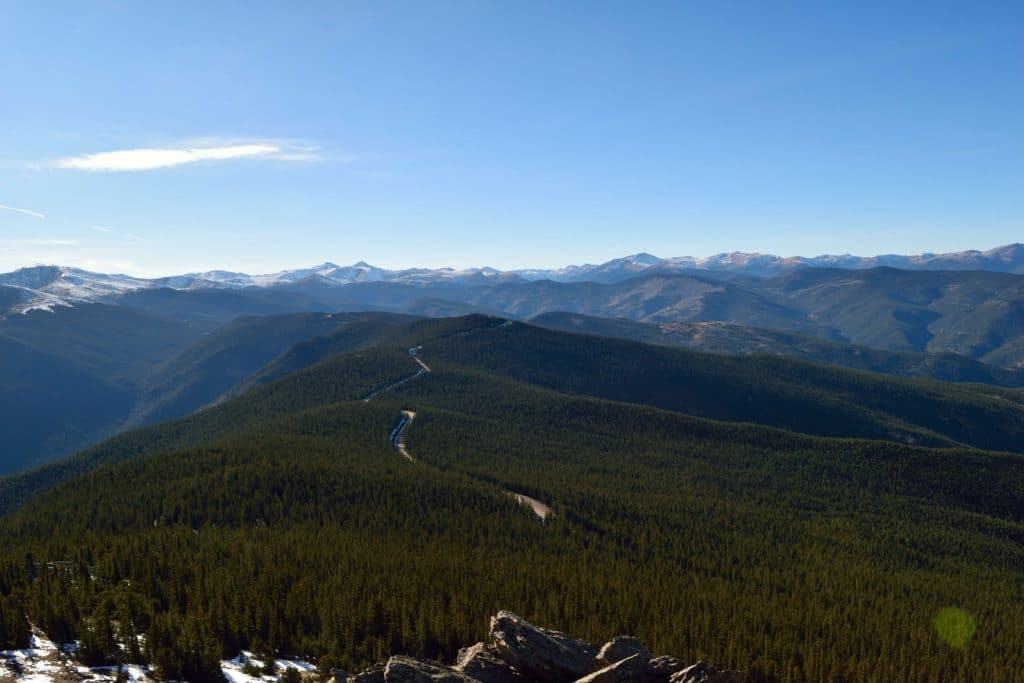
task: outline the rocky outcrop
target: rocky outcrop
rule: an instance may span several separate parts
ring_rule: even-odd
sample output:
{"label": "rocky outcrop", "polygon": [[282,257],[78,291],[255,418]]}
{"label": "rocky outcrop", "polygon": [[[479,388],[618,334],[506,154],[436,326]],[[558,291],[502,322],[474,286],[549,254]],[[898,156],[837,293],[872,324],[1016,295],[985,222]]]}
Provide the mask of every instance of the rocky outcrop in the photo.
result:
{"label": "rocky outcrop", "polygon": [[567,634],[536,627],[511,612],[501,611],[491,619],[488,640],[461,650],[454,665],[450,666],[406,656],[393,656],[384,664],[377,664],[361,673],[348,678],[348,683],[742,683],[746,677],[738,671],[721,671],[703,661],[688,665],[681,660],[668,656],[653,657],[638,639],[628,636],[618,636],[600,647],[573,638]]}
{"label": "rocky outcrop", "polygon": [[600,668],[592,647],[576,641],[564,634],[557,632],[547,632],[534,626],[510,612],[501,611],[491,619],[490,642],[498,656],[509,665],[531,680],[555,683],[570,683]]}
{"label": "rocky outcrop", "polygon": [[388,661],[384,670],[384,680],[388,683],[474,683],[475,679],[451,668],[405,656],[393,656]]}

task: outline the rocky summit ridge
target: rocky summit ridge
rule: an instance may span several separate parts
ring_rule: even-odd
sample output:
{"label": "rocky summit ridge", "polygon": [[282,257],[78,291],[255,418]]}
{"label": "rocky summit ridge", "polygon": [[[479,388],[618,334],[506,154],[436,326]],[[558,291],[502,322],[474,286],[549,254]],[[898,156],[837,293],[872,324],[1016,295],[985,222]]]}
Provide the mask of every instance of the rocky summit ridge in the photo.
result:
{"label": "rocky summit ridge", "polygon": [[450,666],[398,654],[355,675],[338,670],[329,683],[743,683],[744,673],[729,670],[721,671],[703,661],[689,664],[670,656],[653,656],[638,639],[630,636],[618,636],[601,646],[579,641],[564,633],[536,627],[515,614],[502,610],[491,618],[488,640],[460,650],[455,663]]}

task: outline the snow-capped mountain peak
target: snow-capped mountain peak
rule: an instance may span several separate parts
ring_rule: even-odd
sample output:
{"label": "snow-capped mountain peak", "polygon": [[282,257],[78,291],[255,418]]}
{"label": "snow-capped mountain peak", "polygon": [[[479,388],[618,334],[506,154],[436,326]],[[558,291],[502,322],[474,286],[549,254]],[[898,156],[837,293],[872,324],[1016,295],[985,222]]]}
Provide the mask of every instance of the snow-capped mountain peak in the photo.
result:
{"label": "snow-capped mountain peak", "polygon": [[647,267],[660,264],[663,260],[651,254],[643,252],[627,257],[631,263],[635,265]]}
{"label": "snow-capped mountain peak", "polygon": [[1012,244],[984,251],[972,250],[947,254],[887,255],[860,257],[847,254],[835,255],[781,257],[769,254],[737,252],[723,253],[704,258],[685,256],[665,259],[643,252],[597,264],[572,265],[557,269],[530,269],[503,271],[489,267],[461,269],[448,268],[388,270],[360,261],[348,266],[341,266],[328,261],[313,267],[260,275],[218,270],[149,279],[119,274],[96,273],[78,268],[49,265],[31,266],[0,275],[0,287],[11,291],[5,300],[14,301],[12,310],[21,312],[116,298],[130,292],[153,288],[184,290],[219,288],[310,286],[331,287],[373,282],[389,282],[417,286],[493,286],[505,283],[543,280],[613,282],[648,274],[703,273],[729,272],[754,277],[768,277],[802,267],[819,267],[863,269],[881,266],[920,270],[986,270],[1024,274],[1024,244]]}

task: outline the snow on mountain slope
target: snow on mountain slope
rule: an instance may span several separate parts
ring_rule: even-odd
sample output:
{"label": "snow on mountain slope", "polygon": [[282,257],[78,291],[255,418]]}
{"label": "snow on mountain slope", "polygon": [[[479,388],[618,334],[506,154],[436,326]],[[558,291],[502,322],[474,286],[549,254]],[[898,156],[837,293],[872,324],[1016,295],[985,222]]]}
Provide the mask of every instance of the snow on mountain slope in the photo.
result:
{"label": "snow on mountain slope", "polygon": [[119,274],[100,274],[80,269],[54,266],[35,266],[0,275],[0,285],[21,290],[21,301],[11,309],[22,313],[34,310],[51,310],[55,306],[71,306],[76,303],[92,301],[127,292],[154,286],[152,281]]}

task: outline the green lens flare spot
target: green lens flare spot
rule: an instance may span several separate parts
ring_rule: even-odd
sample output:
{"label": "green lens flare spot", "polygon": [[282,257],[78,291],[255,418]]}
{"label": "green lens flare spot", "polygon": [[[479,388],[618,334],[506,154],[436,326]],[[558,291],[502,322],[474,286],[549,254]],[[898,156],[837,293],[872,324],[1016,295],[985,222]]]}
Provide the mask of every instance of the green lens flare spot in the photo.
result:
{"label": "green lens flare spot", "polygon": [[965,610],[955,607],[948,607],[940,610],[933,619],[933,624],[940,638],[952,648],[959,650],[967,646],[976,631],[977,624],[974,618]]}

